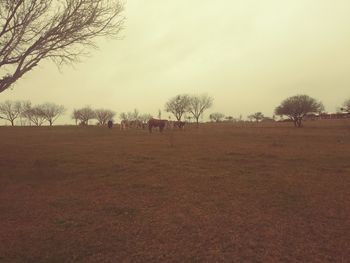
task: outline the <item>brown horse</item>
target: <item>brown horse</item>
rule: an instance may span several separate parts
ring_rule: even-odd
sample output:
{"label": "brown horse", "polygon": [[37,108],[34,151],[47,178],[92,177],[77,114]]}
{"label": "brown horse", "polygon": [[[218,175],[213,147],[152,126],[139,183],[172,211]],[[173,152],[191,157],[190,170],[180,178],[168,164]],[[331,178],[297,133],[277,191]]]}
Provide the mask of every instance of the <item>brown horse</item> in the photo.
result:
{"label": "brown horse", "polygon": [[149,132],[152,133],[152,128],[154,128],[159,127],[159,131],[162,132],[166,126],[168,121],[166,120],[157,119],[151,118],[148,122],[148,124]]}
{"label": "brown horse", "polygon": [[174,123],[174,127],[176,127],[180,129],[184,129],[184,127],[186,123],[181,121],[175,121]]}

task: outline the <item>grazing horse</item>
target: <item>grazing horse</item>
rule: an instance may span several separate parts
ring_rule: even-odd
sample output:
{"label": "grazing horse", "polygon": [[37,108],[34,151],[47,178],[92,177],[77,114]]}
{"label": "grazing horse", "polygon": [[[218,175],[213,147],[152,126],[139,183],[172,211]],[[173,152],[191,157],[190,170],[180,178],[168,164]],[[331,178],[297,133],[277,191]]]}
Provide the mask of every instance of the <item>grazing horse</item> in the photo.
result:
{"label": "grazing horse", "polygon": [[110,119],[107,124],[109,129],[111,129],[113,127],[113,123]]}
{"label": "grazing horse", "polygon": [[174,123],[174,127],[176,127],[180,129],[184,129],[184,127],[186,123],[181,121],[175,121]]}
{"label": "grazing horse", "polygon": [[162,132],[166,126],[168,122],[168,120],[164,120],[151,118],[148,122],[148,124],[149,132],[152,133],[152,128],[154,128],[159,127],[159,131]]}

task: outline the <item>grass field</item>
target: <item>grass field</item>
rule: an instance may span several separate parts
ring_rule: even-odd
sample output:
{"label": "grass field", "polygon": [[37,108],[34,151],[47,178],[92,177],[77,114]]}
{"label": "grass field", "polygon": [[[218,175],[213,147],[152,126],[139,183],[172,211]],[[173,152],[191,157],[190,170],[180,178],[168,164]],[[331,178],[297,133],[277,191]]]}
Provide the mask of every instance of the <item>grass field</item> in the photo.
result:
{"label": "grass field", "polygon": [[349,262],[350,254],[350,122],[340,121],[307,122],[304,128],[297,129],[288,124],[255,125],[248,127],[226,124],[208,124],[182,131],[149,134],[141,130],[121,131],[117,129],[70,127],[0,127],[0,262],[244,262]]}

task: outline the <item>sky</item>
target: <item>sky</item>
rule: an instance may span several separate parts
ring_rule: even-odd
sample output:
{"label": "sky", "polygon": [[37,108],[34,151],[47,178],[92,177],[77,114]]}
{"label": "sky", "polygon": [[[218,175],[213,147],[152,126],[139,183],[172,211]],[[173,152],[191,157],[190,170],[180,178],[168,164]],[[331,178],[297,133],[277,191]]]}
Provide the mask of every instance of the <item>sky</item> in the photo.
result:
{"label": "sky", "polygon": [[29,100],[34,104],[50,102],[64,105],[67,109],[66,115],[59,119],[58,124],[73,123],[69,116],[73,109],[89,105],[94,108],[109,108],[119,113],[130,111],[136,108],[142,113],[149,113],[157,117],[159,109],[163,110],[163,119],[170,115],[164,112],[164,105],[168,99],[178,94],[207,94],[215,99],[213,107],[206,112],[206,117],[213,112],[220,112],[235,117],[248,115],[259,111],[268,116],[272,116],[274,109],[286,97],[298,94],[307,94],[323,102],[328,112],[334,112],[350,95],[350,0],[263,0],[127,0],[123,14],[126,18],[125,27],[117,40],[105,39],[97,39],[99,50],[91,50],[90,56],[73,66],[65,66],[59,70],[51,61],[45,61],[18,81],[11,89],[0,93],[0,101],[9,100]]}

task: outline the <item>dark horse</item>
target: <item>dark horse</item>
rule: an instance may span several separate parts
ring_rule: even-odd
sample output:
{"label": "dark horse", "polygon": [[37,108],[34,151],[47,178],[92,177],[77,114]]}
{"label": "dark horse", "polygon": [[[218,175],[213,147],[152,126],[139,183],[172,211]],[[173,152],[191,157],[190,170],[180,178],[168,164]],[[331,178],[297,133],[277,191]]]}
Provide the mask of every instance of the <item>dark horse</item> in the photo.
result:
{"label": "dark horse", "polygon": [[175,121],[174,123],[174,127],[176,127],[180,129],[184,129],[184,127],[186,123],[181,121]]}
{"label": "dark horse", "polygon": [[159,131],[162,132],[164,129],[168,121],[166,120],[157,119],[151,118],[148,122],[148,124],[149,132],[152,133],[152,128],[154,128],[159,127]]}

